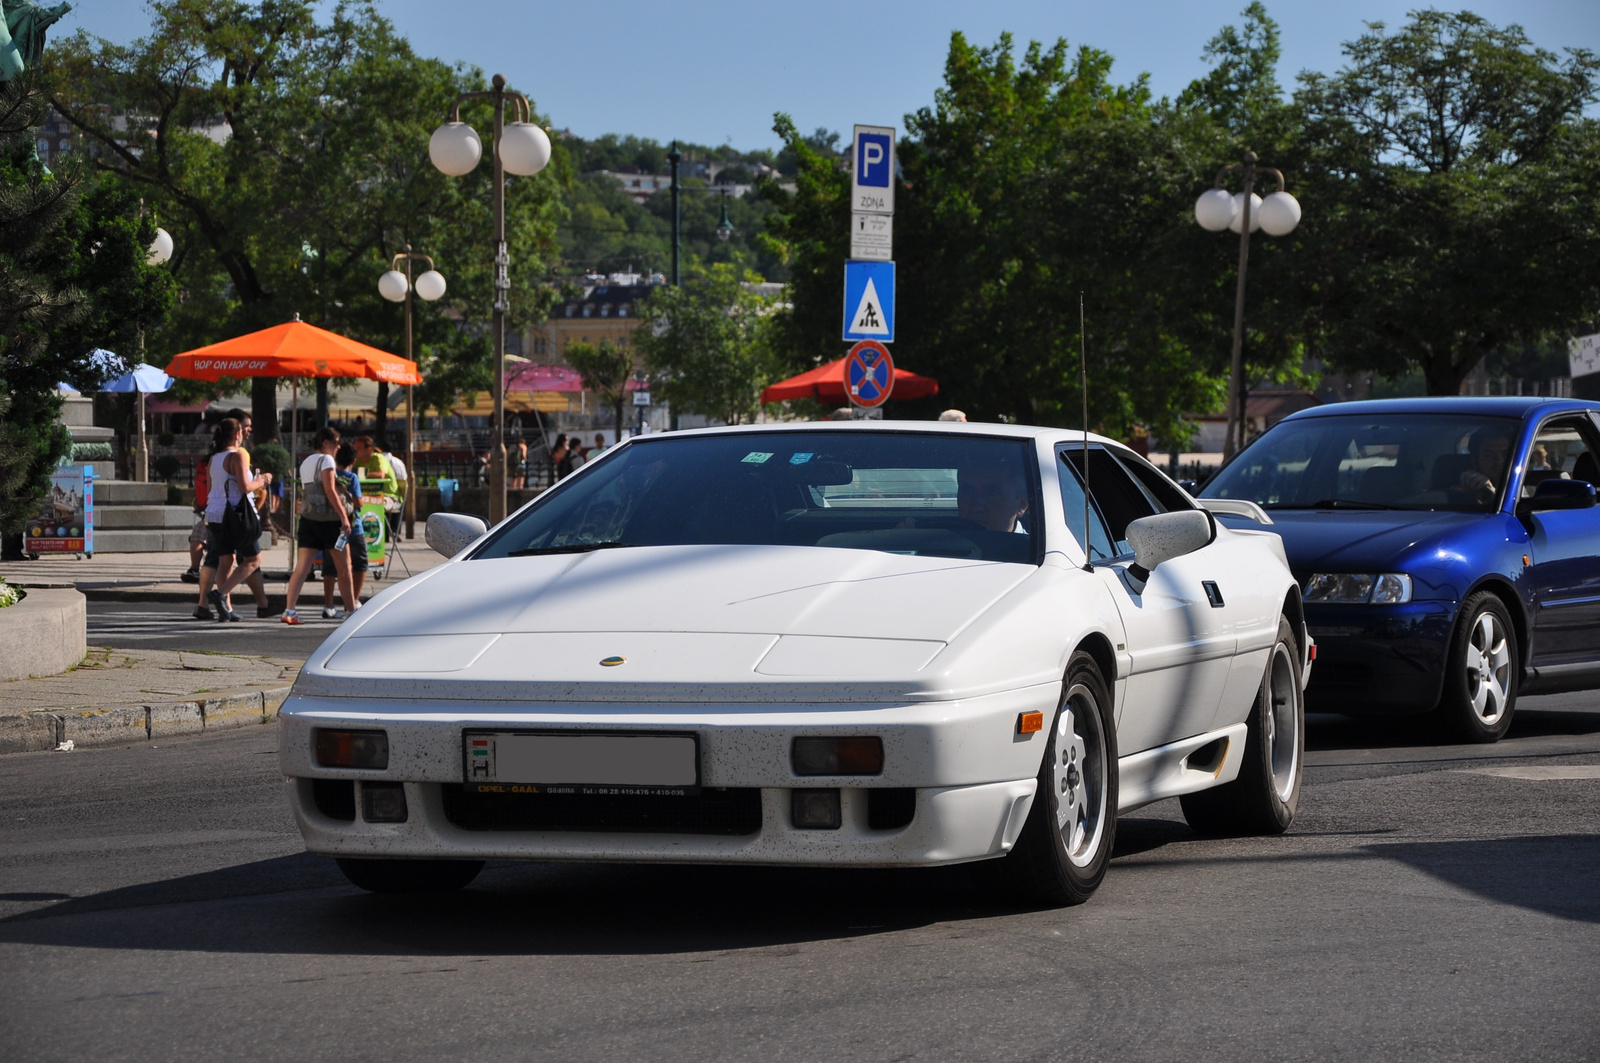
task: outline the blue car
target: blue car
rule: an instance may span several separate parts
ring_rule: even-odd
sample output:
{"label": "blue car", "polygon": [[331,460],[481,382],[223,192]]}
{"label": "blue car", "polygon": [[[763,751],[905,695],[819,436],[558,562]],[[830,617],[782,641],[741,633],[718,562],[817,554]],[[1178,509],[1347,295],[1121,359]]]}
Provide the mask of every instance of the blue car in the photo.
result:
{"label": "blue car", "polygon": [[1327,405],[1291,415],[1254,441],[1218,472],[1199,494],[1206,504],[1229,524],[1264,519],[1281,535],[1291,567],[1303,589],[1307,624],[1319,650],[1307,694],[1307,710],[1352,714],[1437,713],[1457,739],[1496,742],[1508,730],[1519,694],[1600,688],[1600,519],[1595,486],[1600,483],[1600,402],[1509,397],[1386,400]]}

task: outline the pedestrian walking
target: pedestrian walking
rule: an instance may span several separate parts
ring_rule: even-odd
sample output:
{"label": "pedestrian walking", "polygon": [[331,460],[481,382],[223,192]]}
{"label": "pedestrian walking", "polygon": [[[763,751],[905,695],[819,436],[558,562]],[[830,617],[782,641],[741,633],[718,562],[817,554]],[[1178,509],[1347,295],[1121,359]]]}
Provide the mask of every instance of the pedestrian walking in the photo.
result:
{"label": "pedestrian walking", "polygon": [[[233,555],[223,554],[213,560],[210,568],[206,567],[203,546],[211,539],[205,516],[212,481],[211,462],[225,447],[223,436],[223,422],[219,421],[212,433],[212,443],[196,475],[195,485],[198,520],[190,534],[191,554],[198,539],[202,547],[201,561],[192,581],[185,572],[183,581],[198,583],[198,599],[194,617],[200,620],[213,620],[209,591],[214,583],[227,579],[234,563]],[[226,414],[224,420],[231,419],[240,425],[237,447],[241,462],[251,478],[256,475],[247,447],[252,435],[252,419],[250,413],[235,407]],[[255,600],[257,617],[266,618],[276,614],[265,591],[263,574],[258,565],[248,573],[245,582]],[[259,515],[262,511],[269,495],[263,487],[252,500]]]}
{"label": "pedestrian walking", "polygon": [[341,593],[347,601],[354,601],[354,597],[347,544],[352,530],[350,509],[343,498],[337,481],[335,456],[340,442],[340,432],[332,427],[323,427],[313,438],[314,451],[301,464],[298,471],[303,491],[303,508],[299,525],[297,562],[289,584],[283,623],[295,625],[302,624],[296,609],[298,597],[319,552],[332,556]]}
{"label": "pedestrian walking", "polygon": [[[210,486],[205,513],[210,543],[201,572],[202,588],[208,581],[208,571],[216,576],[217,584],[206,593],[209,605],[216,610],[216,620],[237,622],[242,619],[231,607],[231,591],[259,568],[260,519],[251,493],[262,489],[271,483],[271,473],[253,477],[240,446],[242,427],[239,421],[229,417],[219,423],[214,440],[222,446],[212,458],[208,469]],[[223,556],[233,559],[232,572],[219,569]]]}
{"label": "pedestrian walking", "polygon": [[559,433],[549,453],[552,469],[552,482],[559,480],[565,471],[570,471],[570,466],[564,466],[569,450],[568,437],[566,433]]}
{"label": "pedestrian walking", "polygon": [[[343,600],[346,614],[360,608],[360,597],[369,567],[368,547],[360,515],[362,493],[360,478],[353,468],[356,458],[354,447],[341,443],[334,456],[338,481],[349,493],[354,503],[355,512],[347,545],[353,597]],[[324,600],[322,615],[325,619],[337,618],[339,613],[332,602],[338,569],[329,553],[324,551],[322,565]]]}

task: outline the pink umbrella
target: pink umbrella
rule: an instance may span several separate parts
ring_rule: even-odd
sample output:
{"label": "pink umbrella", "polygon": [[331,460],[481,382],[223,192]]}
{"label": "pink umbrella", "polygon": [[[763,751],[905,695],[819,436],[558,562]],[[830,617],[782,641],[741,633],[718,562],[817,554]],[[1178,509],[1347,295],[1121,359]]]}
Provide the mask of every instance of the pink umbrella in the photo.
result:
{"label": "pink umbrella", "polygon": [[[524,363],[507,370],[505,388],[509,391],[578,393],[584,391],[581,374],[571,367],[528,363]],[[630,378],[624,390],[631,391],[641,387],[640,381]]]}

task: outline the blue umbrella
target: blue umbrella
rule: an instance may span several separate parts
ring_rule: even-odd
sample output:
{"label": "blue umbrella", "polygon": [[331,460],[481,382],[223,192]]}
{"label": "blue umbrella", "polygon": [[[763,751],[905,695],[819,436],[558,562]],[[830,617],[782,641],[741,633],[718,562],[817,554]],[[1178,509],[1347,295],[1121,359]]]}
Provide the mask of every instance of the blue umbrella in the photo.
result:
{"label": "blue umbrella", "polygon": [[[102,392],[125,393],[138,393],[138,429],[137,476],[140,481],[147,481],[149,460],[146,433],[145,394],[156,392],[165,392],[174,385],[174,379],[155,366],[141,363],[101,387]],[[118,356],[109,351],[97,350],[91,354],[91,362],[107,367],[124,364]]]}
{"label": "blue umbrella", "polygon": [[133,369],[110,381],[101,388],[103,392],[126,393],[135,392],[146,393],[165,392],[173,386],[174,379],[155,366],[147,364],[140,364]]}

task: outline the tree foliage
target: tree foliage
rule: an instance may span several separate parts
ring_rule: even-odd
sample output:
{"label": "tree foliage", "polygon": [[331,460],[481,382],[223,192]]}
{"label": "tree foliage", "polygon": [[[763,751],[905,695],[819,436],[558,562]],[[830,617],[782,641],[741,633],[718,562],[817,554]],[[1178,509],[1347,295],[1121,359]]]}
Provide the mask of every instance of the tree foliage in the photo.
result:
{"label": "tree foliage", "polygon": [[634,369],[632,355],[625,349],[614,345],[607,339],[597,345],[580,342],[570,343],[563,351],[567,363],[580,374],[585,388],[595,393],[603,404],[614,411],[616,429],[620,433],[624,424],[624,406],[627,395],[626,389]]}
{"label": "tree foliage", "polygon": [[[429,401],[489,386],[493,284],[490,165],[483,164],[464,178],[445,178],[427,161],[427,141],[460,91],[486,88],[482,74],[418,56],[368,2],[341,2],[319,21],[316,4],[300,0],[154,0],[151,35],[125,46],[81,34],[62,46],[53,61],[62,83],[55,102],[91,144],[97,165],[143,196],[173,234],[177,248],[172,264],[187,296],[153,347],[163,360],[176,352],[291,319],[293,315],[386,349],[401,349],[402,310],[377,296],[376,280],[406,243],[434,258],[450,284],[444,301],[417,305],[416,326]],[[508,180],[506,203],[512,281],[510,327],[516,330],[543,317],[553,296],[545,285],[568,169],[560,159],[540,176]],[[257,386],[256,435],[271,436],[272,381]],[[489,142],[490,107],[475,100],[461,112]]]}
{"label": "tree foliage", "polygon": [[1307,169],[1317,185],[1305,261],[1320,272],[1314,283],[1328,297],[1320,312],[1327,359],[1341,367],[1377,370],[1393,378],[1420,368],[1430,394],[1456,394],[1464,377],[1491,352],[1533,344],[1600,310],[1600,277],[1586,265],[1600,255],[1600,204],[1594,179],[1600,172],[1600,124],[1583,113],[1595,99],[1600,63],[1588,50],[1570,49],[1564,59],[1533,45],[1517,25],[1499,29],[1473,14],[1419,11],[1393,33],[1379,22],[1344,48],[1349,64],[1334,75],[1306,75],[1294,101],[1305,122]]}
{"label": "tree foliage", "polygon": [[44,90],[33,72],[0,84],[0,398],[0,532],[15,533],[48,489],[50,473],[68,452],[71,436],[56,421],[62,405],[56,386],[64,381],[91,393],[105,382],[108,364],[90,357],[97,348],[111,349],[129,362],[139,361],[139,336],[165,314],[173,297],[169,278],[145,262],[155,224],[141,215],[136,198],[96,180],[83,161],[67,157],[52,174],[39,166],[32,150],[44,112]]}
{"label": "tree foliage", "polygon": [[669,403],[676,412],[701,415],[734,424],[753,418],[759,407],[761,390],[782,371],[770,340],[772,302],[746,287],[755,278],[729,265],[693,263],[681,288],[659,287],[641,309],[642,324],[635,341],[651,374],[652,398]]}
{"label": "tree foliage", "polygon": [[[1079,422],[1079,292],[1087,304],[1091,422],[1123,434],[1139,422],[1164,435],[1181,435],[1180,414],[1216,402],[1214,311],[1207,300],[1217,285],[1190,272],[1197,241],[1179,221],[1212,169],[1219,138],[1204,117],[1153,101],[1142,79],[1123,86],[1109,81],[1110,57],[1093,49],[1031,44],[1018,59],[1008,35],[989,48],[974,47],[956,33],[933,105],[907,117],[908,135],[898,153],[904,182],[897,191],[897,364],[940,379],[939,398],[900,409],[928,414],[940,405],[958,405],[976,419],[1067,425]],[[848,250],[848,177],[834,159],[802,143],[792,122],[780,115],[776,127],[800,161],[799,188],[771,227],[790,257],[792,309],[778,325],[785,349],[813,364],[838,357],[843,262]]]}

